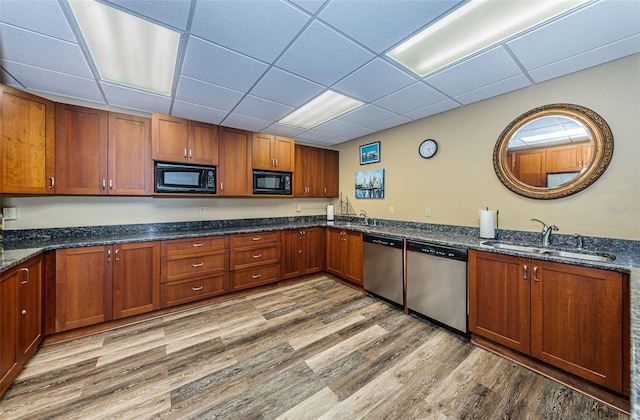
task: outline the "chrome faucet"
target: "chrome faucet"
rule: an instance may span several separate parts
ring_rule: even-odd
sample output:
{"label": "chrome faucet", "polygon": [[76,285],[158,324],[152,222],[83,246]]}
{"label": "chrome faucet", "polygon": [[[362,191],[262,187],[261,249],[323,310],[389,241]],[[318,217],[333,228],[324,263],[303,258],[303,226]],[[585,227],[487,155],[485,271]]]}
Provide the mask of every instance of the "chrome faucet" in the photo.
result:
{"label": "chrome faucet", "polygon": [[559,230],[557,226],[553,225],[549,226],[540,220],[538,219],[532,218],[531,221],[536,221],[542,224],[543,226],[541,234],[542,234],[542,240],[543,246],[548,246],[550,242],[550,238],[552,231],[557,231]]}
{"label": "chrome faucet", "polygon": [[361,209],[360,216],[364,216],[364,223],[367,227],[369,224],[369,217],[366,211],[362,210]]}
{"label": "chrome faucet", "polygon": [[583,248],[583,236],[575,232],[574,237],[576,240],[576,248],[581,249]]}

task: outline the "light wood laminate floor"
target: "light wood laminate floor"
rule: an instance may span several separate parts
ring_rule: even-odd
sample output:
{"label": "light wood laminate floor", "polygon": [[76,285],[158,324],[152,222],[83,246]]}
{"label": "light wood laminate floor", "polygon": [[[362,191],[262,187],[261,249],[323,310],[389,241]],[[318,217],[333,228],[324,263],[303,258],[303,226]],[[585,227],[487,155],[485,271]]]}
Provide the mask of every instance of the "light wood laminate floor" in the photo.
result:
{"label": "light wood laminate floor", "polygon": [[202,418],[353,419],[446,419],[450,418],[515,419],[580,419],[629,418],[621,413],[590,398],[473,345],[464,338],[412,316],[322,275],[313,279],[142,322],[137,324],[41,348],[0,402],[0,418],[51,419],[161,418],[172,419]]}

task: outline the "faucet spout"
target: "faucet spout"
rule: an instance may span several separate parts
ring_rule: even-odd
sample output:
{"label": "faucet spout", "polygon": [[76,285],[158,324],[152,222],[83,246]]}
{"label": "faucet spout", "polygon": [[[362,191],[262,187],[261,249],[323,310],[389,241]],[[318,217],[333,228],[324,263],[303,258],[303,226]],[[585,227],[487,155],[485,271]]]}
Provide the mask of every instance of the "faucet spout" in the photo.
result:
{"label": "faucet spout", "polygon": [[542,237],[542,242],[543,246],[548,246],[550,243],[550,237],[552,232],[554,231],[558,231],[560,229],[555,225],[550,225],[550,226],[538,219],[533,218],[530,220],[535,221],[541,223],[543,226],[541,233]]}
{"label": "faucet spout", "polygon": [[360,212],[360,216],[363,216],[364,218],[364,223],[367,227],[369,224],[369,217],[366,211],[362,210]]}

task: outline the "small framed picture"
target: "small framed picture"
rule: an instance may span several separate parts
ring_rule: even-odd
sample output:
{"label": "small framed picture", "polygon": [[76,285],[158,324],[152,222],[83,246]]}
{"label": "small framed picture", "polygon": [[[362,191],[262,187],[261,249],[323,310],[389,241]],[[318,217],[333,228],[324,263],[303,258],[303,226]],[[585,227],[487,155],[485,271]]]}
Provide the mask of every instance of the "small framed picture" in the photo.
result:
{"label": "small framed picture", "polygon": [[380,162],[380,142],[379,141],[361,146],[360,147],[360,165],[375,163]]}

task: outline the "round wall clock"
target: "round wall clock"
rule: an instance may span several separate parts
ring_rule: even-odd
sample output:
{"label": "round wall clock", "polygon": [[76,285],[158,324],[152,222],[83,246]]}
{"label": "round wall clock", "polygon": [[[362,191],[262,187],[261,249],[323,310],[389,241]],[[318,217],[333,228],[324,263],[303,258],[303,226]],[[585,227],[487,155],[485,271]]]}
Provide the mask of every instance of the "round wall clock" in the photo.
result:
{"label": "round wall clock", "polygon": [[420,156],[426,159],[433,157],[437,153],[438,145],[436,141],[432,139],[427,139],[422,142],[419,147],[419,152]]}

